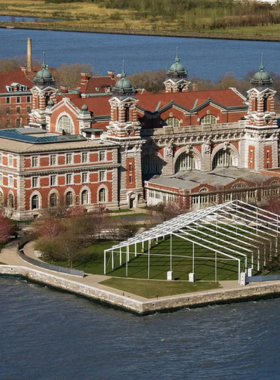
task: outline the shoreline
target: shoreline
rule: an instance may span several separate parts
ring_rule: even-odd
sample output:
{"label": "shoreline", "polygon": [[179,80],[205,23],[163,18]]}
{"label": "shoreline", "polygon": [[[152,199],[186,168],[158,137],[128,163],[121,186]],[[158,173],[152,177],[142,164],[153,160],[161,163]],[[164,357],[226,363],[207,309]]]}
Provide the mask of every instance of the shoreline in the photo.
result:
{"label": "shoreline", "polygon": [[248,41],[278,42],[280,42],[280,33],[278,39],[271,35],[271,38],[266,38],[262,36],[251,36],[229,35],[205,33],[193,32],[185,33],[181,33],[171,32],[167,34],[163,32],[140,31],[136,30],[129,30],[131,31],[116,29],[118,30],[110,29],[92,29],[88,30],[68,28],[61,28],[52,26],[42,25],[37,27],[32,23],[25,22],[23,26],[22,23],[4,22],[0,22],[0,28],[3,29],[28,30],[54,31],[59,32],[87,33],[98,34],[114,34],[125,35],[140,36],[155,37],[186,38],[209,39],[225,40]]}
{"label": "shoreline", "polygon": [[280,281],[246,286],[227,289],[210,290],[206,291],[181,294],[174,296],[161,297],[158,299],[139,299],[139,297],[127,293],[119,294],[116,289],[104,286],[100,287],[83,284],[79,281],[67,278],[46,271],[42,271],[25,266],[5,265],[0,265],[0,277],[17,278],[23,278],[29,281],[43,285],[55,290],[70,293],[107,306],[120,310],[132,313],[138,316],[144,316],[159,313],[173,312],[181,309],[190,308],[197,308],[216,305],[227,304],[280,297]]}

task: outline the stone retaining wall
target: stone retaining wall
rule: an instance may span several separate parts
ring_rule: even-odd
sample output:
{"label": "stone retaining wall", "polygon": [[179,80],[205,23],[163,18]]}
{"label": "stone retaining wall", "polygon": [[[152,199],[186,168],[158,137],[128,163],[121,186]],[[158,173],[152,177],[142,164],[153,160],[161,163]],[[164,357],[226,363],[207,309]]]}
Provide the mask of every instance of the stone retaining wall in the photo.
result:
{"label": "stone retaining wall", "polygon": [[33,281],[59,289],[86,297],[97,301],[103,303],[132,312],[139,315],[145,315],[157,312],[165,312],[187,307],[197,307],[209,305],[236,302],[241,302],[246,300],[259,299],[269,297],[276,297],[280,296],[280,281],[275,283],[253,285],[237,289],[222,289],[167,297],[141,302],[132,298],[119,295],[109,291],[86,285],[41,271],[21,266],[0,265],[0,274],[11,276],[19,275]]}

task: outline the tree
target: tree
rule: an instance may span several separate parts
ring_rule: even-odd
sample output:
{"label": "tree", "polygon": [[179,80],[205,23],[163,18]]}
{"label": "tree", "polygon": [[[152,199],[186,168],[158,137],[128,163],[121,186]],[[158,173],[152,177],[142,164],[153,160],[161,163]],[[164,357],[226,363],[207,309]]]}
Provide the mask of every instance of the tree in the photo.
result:
{"label": "tree", "polygon": [[72,88],[76,86],[80,83],[81,77],[81,73],[87,73],[92,76],[93,71],[91,65],[89,64],[73,63],[75,64],[69,65],[68,65],[64,63],[56,70],[58,71],[54,74],[57,87],[64,86],[68,88]]}
{"label": "tree", "polygon": [[188,209],[183,205],[179,203],[175,202],[169,202],[165,203],[160,203],[155,206],[151,207],[150,208],[151,212],[157,215],[161,218],[162,221],[166,221],[171,219],[179,215],[189,212],[189,209]]}
{"label": "tree", "polygon": [[[27,56],[20,56],[16,57],[3,59],[0,60],[0,73],[11,72],[17,71],[20,67],[26,67],[27,65]],[[40,60],[36,59],[32,59],[32,64],[33,66],[38,65],[40,64]]]}
{"label": "tree", "polygon": [[128,76],[128,78],[131,82],[135,88],[140,88],[140,89],[144,88],[146,90],[150,92],[159,92],[164,90],[164,84],[163,84],[166,79],[166,71],[164,70],[158,70],[154,72],[150,71],[146,71]]}
{"label": "tree", "polygon": [[65,229],[65,228],[59,220],[55,219],[47,219],[45,220],[44,220],[40,228],[39,227],[38,235],[41,237],[55,238],[56,237],[62,233]]}
{"label": "tree", "polygon": [[9,239],[11,235],[14,230],[14,228],[13,224],[9,220],[5,218],[3,212],[0,212],[0,243],[4,243],[5,242]]}

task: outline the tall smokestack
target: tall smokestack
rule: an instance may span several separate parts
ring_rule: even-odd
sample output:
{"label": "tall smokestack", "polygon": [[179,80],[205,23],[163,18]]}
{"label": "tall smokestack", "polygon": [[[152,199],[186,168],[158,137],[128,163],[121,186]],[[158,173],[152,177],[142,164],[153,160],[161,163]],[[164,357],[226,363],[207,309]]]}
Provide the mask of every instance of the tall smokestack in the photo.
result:
{"label": "tall smokestack", "polygon": [[32,42],[31,38],[28,38],[27,41],[27,72],[31,72],[32,70]]}

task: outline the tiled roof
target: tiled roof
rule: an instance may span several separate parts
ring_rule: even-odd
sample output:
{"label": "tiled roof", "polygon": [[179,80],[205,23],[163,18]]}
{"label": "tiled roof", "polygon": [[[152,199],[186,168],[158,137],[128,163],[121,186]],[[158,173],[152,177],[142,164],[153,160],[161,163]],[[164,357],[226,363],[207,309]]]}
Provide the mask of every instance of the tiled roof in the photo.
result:
{"label": "tiled roof", "polygon": [[27,86],[28,92],[33,85],[33,82],[28,78],[27,77],[21,69],[18,70],[13,72],[4,73],[0,73],[0,93],[6,93],[8,92],[6,86],[10,86],[13,83],[18,83],[22,85]]}
{"label": "tiled roof", "polygon": [[138,106],[148,111],[154,112],[161,109],[165,106],[173,102],[186,108],[190,110],[197,107],[206,102],[210,99],[213,101],[226,107],[244,107],[244,99],[240,96],[234,91],[230,89],[226,89],[222,90],[216,90],[194,91],[171,93],[142,94],[137,94],[137,98],[139,99]]}
{"label": "tiled roof", "polygon": [[108,96],[100,97],[87,98],[71,99],[71,102],[75,105],[81,110],[81,106],[85,105],[87,106],[89,111],[93,112],[94,116],[101,116],[110,115],[111,111],[110,112],[110,107],[109,100],[111,97],[109,94]]}
{"label": "tiled roof", "polygon": [[79,85],[75,88],[79,88],[80,92],[86,94],[90,94],[105,93],[106,91],[105,92],[106,87],[113,86],[114,86],[116,82],[119,78],[112,78],[108,76],[103,77],[104,76],[99,77],[90,77],[85,85]]}

